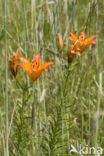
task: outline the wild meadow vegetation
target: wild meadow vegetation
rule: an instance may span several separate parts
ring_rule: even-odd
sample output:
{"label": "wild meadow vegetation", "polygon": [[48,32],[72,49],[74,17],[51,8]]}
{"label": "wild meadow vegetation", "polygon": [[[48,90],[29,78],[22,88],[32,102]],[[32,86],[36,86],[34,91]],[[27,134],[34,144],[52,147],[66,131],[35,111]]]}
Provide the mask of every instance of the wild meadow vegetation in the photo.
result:
{"label": "wild meadow vegetation", "polygon": [[[104,150],[104,0],[12,0],[1,0],[0,3],[0,156],[73,156],[77,156],[77,153],[70,153],[71,145],[73,145],[78,151],[80,146],[85,147],[93,147],[97,149],[100,147]],[[32,62],[33,56],[40,52],[42,64],[45,62],[53,62],[53,64],[49,66],[47,71],[45,71],[39,76],[37,80],[33,81],[19,65],[18,70],[16,77],[11,73],[8,57],[12,59],[13,52],[17,51],[19,48],[19,55],[28,58],[30,62]],[[80,56],[76,55],[75,56],[71,63],[68,63],[67,52],[72,41],[69,38],[70,34],[67,32],[72,30],[78,37],[81,31],[85,31],[87,39],[92,35],[96,35],[96,44],[92,44],[87,47]],[[57,46],[57,34],[59,33],[63,41],[63,48],[61,53]],[[92,151],[91,155],[100,156],[97,152]],[[87,156],[90,153],[86,153]]]}

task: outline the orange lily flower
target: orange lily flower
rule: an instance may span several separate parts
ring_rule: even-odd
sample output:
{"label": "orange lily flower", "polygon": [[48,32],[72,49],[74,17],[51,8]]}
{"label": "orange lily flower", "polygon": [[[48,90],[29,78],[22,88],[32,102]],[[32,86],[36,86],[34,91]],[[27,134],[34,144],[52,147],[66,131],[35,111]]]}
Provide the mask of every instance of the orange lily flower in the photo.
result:
{"label": "orange lily flower", "polygon": [[63,48],[63,41],[61,36],[58,32],[57,37],[57,45],[59,52],[62,52]]}
{"label": "orange lily flower", "polygon": [[11,59],[8,57],[7,56],[9,63],[10,69],[13,75],[16,77],[17,73],[17,69],[18,65],[17,65],[19,58],[19,49],[17,49],[16,54],[14,51],[12,55],[14,57]]}
{"label": "orange lily flower", "polygon": [[69,31],[69,34],[72,35],[68,38],[73,41],[75,49],[74,47],[75,51],[75,53],[79,55],[86,49],[88,45],[92,44],[96,44],[96,41],[92,39],[96,37],[96,35],[93,35],[86,39],[86,35],[84,31],[81,32],[79,37],[76,36],[73,32]]}
{"label": "orange lily flower", "polygon": [[89,44],[96,44],[96,41],[92,39],[96,37],[96,35],[93,35],[86,39],[86,35],[84,31],[81,32],[79,37],[78,37],[71,31],[69,31],[69,32],[71,36],[68,38],[73,41],[74,45],[72,45],[70,46],[68,52],[67,50],[68,61],[69,63],[72,62],[73,59],[75,54],[79,56],[80,56],[82,52],[86,49]]}
{"label": "orange lily flower", "polygon": [[54,63],[52,62],[47,62],[43,64],[41,64],[41,62],[40,53],[39,53],[35,55],[32,60],[32,64],[26,57],[20,56],[20,61],[22,61],[22,64],[21,62],[17,64],[19,65],[18,66],[22,67],[33,81],[37,80],[37,79],[41,74],[43,71],[48,70],[46,68],[50,65]]}

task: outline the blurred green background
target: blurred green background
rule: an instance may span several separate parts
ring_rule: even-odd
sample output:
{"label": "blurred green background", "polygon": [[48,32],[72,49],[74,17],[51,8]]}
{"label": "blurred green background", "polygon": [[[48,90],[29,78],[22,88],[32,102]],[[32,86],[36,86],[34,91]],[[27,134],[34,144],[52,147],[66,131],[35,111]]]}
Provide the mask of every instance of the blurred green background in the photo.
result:
{"label": "blurred green background", "polygon": [[[78,149],[80,144],[84,147],[88,146],[95,147],[100,147],[104,148],[104,72],[104,28],[104,0],[15,0],[13,1],[9,0],[7,2],[2,0],[0,2],[0,156],[7,155],[7,145],[10,156],[64,156],[78,155],[75,153],[70,154],[70,148],[71,144]],[[38,80],[34,82],[33,87],[26,90],[25,88],[30,86],[33,83],[21,68],[18,74],[16,80],[12,75],[8,66],[5,62],[6,52],[7,52],[7,56],[12,57],[12,53],[17,50],[18,47],[20,50],[20,55],[28,57],[31,61],[34,54],[41,52],[42,62],[53,61],[54,63],[47,72],[44,72]],[[95,46],[89,46],[84,52],[81,57],[76,56],[72,63],[68,65],[67,60],[67,55],[68,46],[64,44],[64,48],[62,54],[60,54],[57,48],[57,34],[60,33],[64,42],[70,44],[68,31],[73,31],[78,36],[83,29],[86,33],[86,36],[97,35]],[[6,28],[4,24],[5,18],[4,3],[7,4],[7,9]],[[24,105],[22,119],[21,116],[21,111],[22,105]],[[5,104],[8,105],[8,115],[5,109]],[[17,84],[17,81],[23,86],[24,90]],[[7,40],[7,50],[5,44]],[[6,123],[8,123],[8,127],[7,129]],[[7,137],[7,130],[9,136]]]}

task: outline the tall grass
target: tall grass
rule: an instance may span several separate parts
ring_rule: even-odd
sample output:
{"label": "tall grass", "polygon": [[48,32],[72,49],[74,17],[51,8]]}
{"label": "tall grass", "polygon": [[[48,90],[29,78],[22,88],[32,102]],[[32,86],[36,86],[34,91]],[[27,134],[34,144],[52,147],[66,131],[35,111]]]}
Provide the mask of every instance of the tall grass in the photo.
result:
{"label": "tall grass", "polygon": [[5,0],[4,3],[4,36],[5,50],[5,83],[6,81],[5,86],[5,107],[6,121],[6,138],[5,136],[6,140],[5,138],[6,142],[5,140],[6,144],[5,151],[5,155],[8,156],[9,155],[8,146],[8,71],[7,56],[7,0]]}
{"label": "tall grass", "polygon": [[[76,155],[76,153],[70,154],[71,143],[78,151],[80,144],[85,148],[86,145],[97,148],[97,146],[104,147],[104,131],[103,133],[104,125],[104,108],[103,104],[104,98],[103,92],[104,84],[103,80],[104,78],[103,70],[104,66],[103,64],[104,60],[103,52],[104,40],[104,27],[103,29],[104,21],[103,22],[104,14],[104,2],[95,0],[80,1],[74,0],[69,1],[65,0],[61,1],[57,0],[34,0],[10,1],[4,0],[6,1],[1,0],[0,5],[0,13],[1,11],[0,19],[1,23],[0,36],[0,69],[1,71],[0,76],[1,80],[0,87],[0,144],[0,155],[11,156],[22,155],[33,156],[31,155],[42,156],[47,156]],[[12,57],[12,53],[18,48],[20,49],[20,54],[32,60],[33,55],[39,52],[41,52],[42,62],[53,61],[55,65],[49,67],[48,71],[44,72],[34,84],[21,68],[19,71],[15,81],[8,67],[7,56]],[[79,35],[81,31],[85,30],[86,34],[86,38],[97,33],[96,46],[89,46],[84,52],[80,58],[76,56],[72,63],[68,66],[66,53],[68,49],[67,45],[73,43],[68,39],[69,35],[68,33],[69,29]],[[59,53],[56,42],[57,40],[57,33],[60,33],[65,44],[62,53]],[[5,108],[3,104],[5,98]],[[8,123],[10,120],[10,126]]]}

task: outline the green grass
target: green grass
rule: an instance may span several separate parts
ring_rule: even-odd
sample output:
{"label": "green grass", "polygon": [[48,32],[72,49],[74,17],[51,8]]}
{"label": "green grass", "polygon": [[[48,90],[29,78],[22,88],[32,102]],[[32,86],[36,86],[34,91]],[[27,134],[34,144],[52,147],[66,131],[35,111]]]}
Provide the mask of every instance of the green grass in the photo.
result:
{"label": "green grass", "polygon": [[[104,86],[104,57],[103,53],[104,41],[104,0],[95,1],[89,0],[64,0],[66,1],[58,0],[31,0],[23,1],[17,0],[12,1],[10,0],[6,1],[1,0],[0,3],[0,68],[0,156],[18,156],[16,155],[25,156],[65,156],[77,155],[74,153],[70,155],[70,147],[72,143],[76,148],[80,143],[83,147],[87,145],[94,147],[98,146],[104,148],[104,92],[103,94]],[[28,57],[31,61],[34,54],[41,52],[42,62],[53,61],[54,65],[50,66],[48,71],[44,72],[34,84],[21,68],[15,80],[11,73],[7,63],[7,56],[12,57],[12,53],[18,49],[19,47],[21,55]],[[69,34],[68,33],[69,29],[79,35],[82,30],[85,30],[87,37],[96,34],[97,36],[95,48],[94,46],[89,46],[84,52],[81,57],[76,56],[72,64],[68,65],[66,53],[67,55],[68,46],[65,44],[62,54],[59,53],[56,45],[57,37],[57,33],[61,33],[64,42],[68,43],[72,43],[68,38]],[[33,84],[33,86],[26,90],[26,88]]]}

